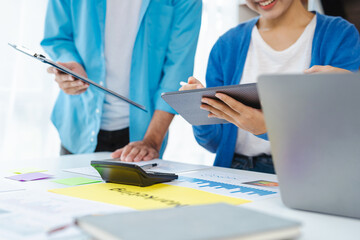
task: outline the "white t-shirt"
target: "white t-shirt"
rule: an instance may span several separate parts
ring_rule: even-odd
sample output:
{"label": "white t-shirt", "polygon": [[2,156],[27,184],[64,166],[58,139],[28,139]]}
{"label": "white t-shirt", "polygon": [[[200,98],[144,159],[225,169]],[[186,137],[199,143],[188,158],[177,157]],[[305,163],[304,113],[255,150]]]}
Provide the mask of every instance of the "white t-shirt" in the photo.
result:
{"label": "white t-shirt", "polygon": [[[129,87],[131,64],[133,49],[136,37],[140,11],[142,0],[107,0],[105,34],[105,51],[106,73],[106,84],[108,88],[113,90],[126,97],[129,97]],[[109,131],[119,130],[129,126],[129,104],[119,99],[106,94],[105,97],[101,122],[101,129]]]}
{"label": "white t-shirt", "polygon": [[[257,82],[257,77],[263,74],[280,73],[301,73],[310,66],[311,60],[312,43],[316,25],[316,16],[315,16],[295,43],[288,48],[282,51],[277,51],[271,48],[262,38],[256,25],[252,31],[251,40],[244,68],[244,70],[240,84],[253,83]],[[271,154],[270,145],[269,141],[264,140],[242,129],[238,128],[238,133],[235,151],[236,153],[248,156],[254,156],[262,154]]]}

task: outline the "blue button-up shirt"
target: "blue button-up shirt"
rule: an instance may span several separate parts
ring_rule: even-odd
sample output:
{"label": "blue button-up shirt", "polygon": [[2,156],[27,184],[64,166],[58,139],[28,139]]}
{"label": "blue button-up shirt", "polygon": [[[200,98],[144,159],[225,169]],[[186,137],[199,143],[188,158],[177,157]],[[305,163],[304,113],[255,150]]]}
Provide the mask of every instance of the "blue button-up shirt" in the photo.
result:
{"label": "blue button-up shirt", "polygon": [[[161,99],[161,92],[176,91],[179,87],[179,81],[186,81],[193,71],[194,58],[201,22],[202,0],[143,0],[141,8],[137,35],[133,51],[130,79],[130,99],[135,101],[145,106],[148,111],[147,113],[130,105],[130,141],[138,141],[143,139],[155,110],[160,110],[172,113],[176,112]],[[83,65],[87,73],[88,78],[104,86],[106,78],[104,48],[106,0],[49,0],[47,11],[45,27],[45,35],[41,45],[53,60],[63,62],[75,61]],[[52,113],[52,122],[58,130],[63,146],[73,153],[89,153],[95,150],[97,143],[97,134],[100,128],[101,115],[104,98],[104,93],[91,86],[85,93],[78,95],[70,95],[60,92]],[[163,144],[162,153],[166,144]]]}

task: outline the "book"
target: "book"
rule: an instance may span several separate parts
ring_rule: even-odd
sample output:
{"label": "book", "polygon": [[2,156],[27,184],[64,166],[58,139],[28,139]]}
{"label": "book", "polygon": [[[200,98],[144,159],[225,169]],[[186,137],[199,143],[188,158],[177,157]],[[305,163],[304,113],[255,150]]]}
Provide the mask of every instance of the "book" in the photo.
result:
{"label": "book", "polygon": [[127,212],[93,216],[94,215],[80,217],[76,219],[76,223],[80,228],[93,237],[97,239],[117,240],[121,239],[130,240],[140,239],[173,240],[229,239],[259,240],[269,239],[289,239],[297,237],[300,233],[300,224],[299,222],[263,213],[242,207],[220,203],[218,204],[201,205],[155,210]]}

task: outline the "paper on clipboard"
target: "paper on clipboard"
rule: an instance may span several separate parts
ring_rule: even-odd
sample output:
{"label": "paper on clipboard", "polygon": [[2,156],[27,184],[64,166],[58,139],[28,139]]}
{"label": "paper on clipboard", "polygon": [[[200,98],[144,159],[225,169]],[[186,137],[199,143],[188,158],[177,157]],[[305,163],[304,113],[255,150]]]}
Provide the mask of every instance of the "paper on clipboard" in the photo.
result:
{"label": "paper on clipboard", "polygon": [[19,51],[40,61],[44,63],[52,66],[58,69],[63,72],[71,75],[78,79],[94,86],[99,89],[132,105],[146,112],[147,112],[146,108],[144,106],[137,103],[113,91],[100,85],[93,81],[85,77],[83,77],[63,66],[58,64],[55,62],[48,59],[44,56],[40,54],[34,53],[33,53],[28,49],[27,48],[8,43],[8,45]]}

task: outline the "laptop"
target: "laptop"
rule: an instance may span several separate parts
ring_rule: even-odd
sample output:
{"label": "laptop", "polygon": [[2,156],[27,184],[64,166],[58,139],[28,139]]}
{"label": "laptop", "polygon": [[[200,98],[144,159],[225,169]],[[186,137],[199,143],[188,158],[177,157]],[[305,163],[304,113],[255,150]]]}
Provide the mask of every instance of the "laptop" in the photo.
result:
{"label": "laptop", "polygon": [[356,218],[360,218],[360,74],[319,74],[303,75],[265,75],[258,78],[258,89],[268,131],[275,167],[279,182],[282,199],[285,205],[292,208]]}

